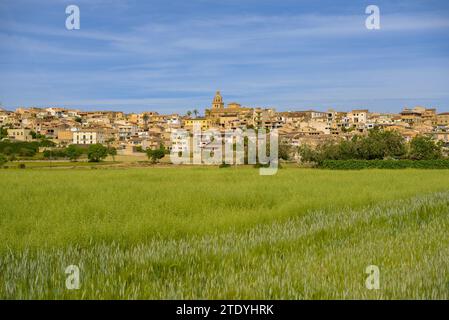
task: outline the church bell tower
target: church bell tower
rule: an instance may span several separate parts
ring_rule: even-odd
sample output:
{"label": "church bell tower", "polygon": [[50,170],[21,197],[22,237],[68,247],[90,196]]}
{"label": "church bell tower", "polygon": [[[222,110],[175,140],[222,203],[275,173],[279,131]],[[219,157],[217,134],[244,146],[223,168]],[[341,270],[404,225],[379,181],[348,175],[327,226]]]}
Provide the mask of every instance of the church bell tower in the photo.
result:
{"label": "church bell tower", "polygon": [[217,91],[215,96],[213,100],[212,107],[213,111],[215,109],[223,109],[224,107],[223,99],[220,93],[220,91]]}

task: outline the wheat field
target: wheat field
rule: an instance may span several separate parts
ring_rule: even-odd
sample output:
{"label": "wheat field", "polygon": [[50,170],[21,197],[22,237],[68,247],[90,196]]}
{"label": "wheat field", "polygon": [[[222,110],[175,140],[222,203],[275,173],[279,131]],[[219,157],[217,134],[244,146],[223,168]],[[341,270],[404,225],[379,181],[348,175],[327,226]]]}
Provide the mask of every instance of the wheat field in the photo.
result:
{"label": "wheat field", "polygon": [[[383,170],[337,171],[291,168],[282,169],[274,176],[259,176],[258,170],[251,168],[180,167],[176,168],[105,168],[0,170],[0,299],[430,299],[449,299],[449,170]],[[375,264],[380,270],[380,290],[367,290],[365,268]],[[65,268],[74,264],[80,269],[80,285],[78,290],[67,290]]]}

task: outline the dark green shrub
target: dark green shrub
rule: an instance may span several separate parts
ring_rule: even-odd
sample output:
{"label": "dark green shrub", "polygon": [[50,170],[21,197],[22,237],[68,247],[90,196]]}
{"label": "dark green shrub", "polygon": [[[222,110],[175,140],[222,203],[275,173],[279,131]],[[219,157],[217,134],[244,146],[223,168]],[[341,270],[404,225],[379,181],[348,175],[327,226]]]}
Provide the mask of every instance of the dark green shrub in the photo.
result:
{"label": "dark green shrub", "polygon": [[269,168],[270,166],[270,164],[269,163],[265,164],[257,163],[252,166],[257,169],[260,168]]}
{"label": "dark green shrub", "polygon": [[39,143],[37,142],[19,142],[1,141],[0,144],[0,153],[2,153],[9,156],[13,154],[23,156],[32,156],[36,154],[38,152],[39,148]]}
{"label": "dark green shrub", "polygon": [[410,143],[409,158],[415,160],[430,160],[439,159],[443,157],[442,147],[443,147],[441,143],[435,142],[431,137],[425,136],[415,136]]}
{"label": "dark green shrub", "polygon": [[165,150],[163,146],[162,146],[158,149],[154,150],[150,149],[150,148],[146,150],[147,156],[149,160],[151,160],[152,163],[157,163],[160,159],[164,158],[165,154]]}
{"label": "dark green shrub", "polygon": [[344,170],[350,170],[373,169],[403,169],[407,168],[426,169],[449,169],[449,160],[438,159],[440,160],[419,160],[415,161],[411,160],[325,160],[318,166],[323,169]]}
{"label": "dark green shrub", "polygon": [[93,144],[89,146],[88,151],[88,156],[89,162],[98,162],[107,157],[108,153],[108,149],[101,144]]}
{"label": "dark green shrub", "polygon": [[5,155],[1,154],[0,155],[0,167],[7,163],[8,161],[8,159]]}

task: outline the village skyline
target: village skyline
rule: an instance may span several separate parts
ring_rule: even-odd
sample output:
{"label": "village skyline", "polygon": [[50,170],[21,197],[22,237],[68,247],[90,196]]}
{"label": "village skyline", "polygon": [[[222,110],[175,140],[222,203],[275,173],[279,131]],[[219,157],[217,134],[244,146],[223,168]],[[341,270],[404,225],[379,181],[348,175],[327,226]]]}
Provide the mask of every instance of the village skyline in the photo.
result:
{"label": "village skyline", "polygon": [[[13,112],[19,109],[37,109],[60,108],[68,110],[76,110],[86,112],[122,112],[125,114],[152,112],[156,112],[159,114],[173,114],[186,115],[189,111],[193,113],[193,109],[199,111],[199,114],[204,116],[204,110],[210,107],[207,105],[210,104],[210,96],[208,100],[204,105],[187,107],[177,109],[175,108],[171,108],[167,109],[154,107],[156,108],[145,107],[129,109],[118,106],[113,107],[109,106],[81,106],[57,104],[51,105],[17,105],[9,106],[3,105],[0,100],[0,110]],[[367,109],[374,113],[389,114],[398,114],[405,109],[411,109],[418,106],[422,106],[431,109],[435,109],[439,113],[449,112],[449,108],[444,108],[433,105],[424,105],[413,102],[407,105],[400,105],[384,110],[378,110],[378,108],[371,108],[361,105],[341,107],[334,106],[331,104],[326,106],[322,105],[310,105],[279,108],[274,105],[261,105],[251,106],[248,104],[240,104],[248,107],[274,109],[279,112],[313,111],[314,110],[322,112],[332,111],[341,112],[347,112],[353,109]],[[221,89],[217,91],[223,92]]]}
{"label": "village skyline", "polygon": [[273,108],[265,108],[253,106],[244,106],[237,102],[226,102],[220,91],[216,91],[209,104],[205,109],[192,109],[183,114],[176,113],[160,114],[154,111],[149,111],[138,113],[127,113],[120,111],[84,111],[54,107],[44,108],[19,108],[14,111],[0,111],[0,127],[3,131],[4,138],[16,141],[31,141],[44,137],[51,140],[54,144],[63,147],[71,144],[78,145],[90,145],[95,144],[114,145],[120,153],[132,155],[139,151],[154,150],[164,147],[177,152],[184,152],[188,146],[183,142],[172,137],[183,130],[194,134],[197,127],[203,130],[213,129],[221,131],[255,129],[277,130],[281,141],[292,147],[308,144],[317,145],[325,141],[337,139],[350,139],[356,135],[366,135],[374,129],[397,132],[407,141],[411,141],[415,136],[426,135],[445,144],[449,143],[449,112],[443,112],[436,109],[419,106],[404,109],[399,113],[377,113],[365,108],[342,111],[331,110],[325,111],[312,110],[278,111]]}

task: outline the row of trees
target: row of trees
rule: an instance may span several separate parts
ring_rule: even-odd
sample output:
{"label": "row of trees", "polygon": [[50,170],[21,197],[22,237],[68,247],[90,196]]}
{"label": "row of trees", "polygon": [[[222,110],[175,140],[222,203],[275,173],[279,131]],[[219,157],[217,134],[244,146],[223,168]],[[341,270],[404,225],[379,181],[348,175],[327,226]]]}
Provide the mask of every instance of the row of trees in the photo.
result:
{"label": "row of trees", "polygon": [[[84,148],[74,145],[70,145],[66,148],[54,148],[48,149],[43,152],[43,157],[46,159],[68,159],[72,161],[76,161],[85,154],[90,162],[98,162],[104,159],[109,155],[113,157],[113,161],[115,161],[115,155],[117,155],[116,149],[112,147],[106,147],[101,144],[95,144],[88,147],[89,148]],[[40,147],[44,146],[48,148],[48,145],[42,145],[38,142],[14,142],[2,141],[0,144],[0,152],[1,160],[0,165],[2,165],[8,161],[13,161],[17,159],[17,157],[32,157],[38,153]]]}
{"label": "row of trees", "polygon": [[[108,146],[104,146],[101,144],[93,144],[86,148],[75,145],[70,145],[65,148],[60,148],[48,149],[43,152],[43,157],[46,159],[68,159],[75,162],[85,154],[90,162],[100,162],[108,156],[112,156],[114,162],[117,151],[114,147]],[[2,166],[8,161],[12,161],[17,160],[16,155],[21,156],[32,157],[38,152],[40,144],[37,142],[16,142],[12,143],[8,141],[0,142],[0,166]],[[146,153],[151,162],[155,163],[164,157],[167,151],[162,144],[159,149],[152,150],[147,148]]]}
{"label": "row of trees", "polygon": [[75,146],[76,145],[70,145],[66,148],[54,149],[48,149],[43,152],[43,157],[46,159],[64,159],[64,158],[68,159],[72,161],[77,161],[83,154],[87,154],[87,149]]}
{"label": "row of trees", "polygon": [[1,153],[11,158],[15,158],[16,156],[27,157],[32,157],[39,152],[39,147],[53,147],[56,145],[52,142],[44,139],[44,140],[29,142],[21,142],[23,141],[15,142],[11,142],[8,140],[0,141],[0,153]]}
{"label": "row of trees", "polygon": [[431,137],[425,136],[417,136],[407,143],[399,133],[392,131],[371,130],[368,136],[354,136],[351,140],[331,141],[326,142],[319,145],[315,148],[305,145],[301,146],[299,151],[302,161],[309,162],[321,163],[325,160],[368,160],[391,159],[430,160],[439,159],[443,158],[442,143],[434,141]]}
{"label": "row of trees", "polygon": [[106,147],[99,143],[97,144],[93,144],[88,146],[87,151],[75,145],[69,145],[65,150],[65,156],[72,161],[77,161],[82,155],[82,154],[86,152],[88,160],[91,162],[99,162],[106,158],[108,155],[112,156],[114,162],[117,154],[117,150],[112,147]]}
{"label": "row of trees", "polygon": [[[104,159],[109,155],[112,156],[114,162],[117,154],[117,150],[112,147],[106,147],[101,144],[96,144],[88,146],[90,147],[87,150],[87,156],[90,162],[98,162]],[[159,149],[152,150],[147,148],[146,153],[148,157],[154,164],[164,157],[167,152],[162,144]],[[75,161],[82,155],[83,151],[78,147],[74,145],[71,145],[66,148],[66,155],[70,160]]]}

